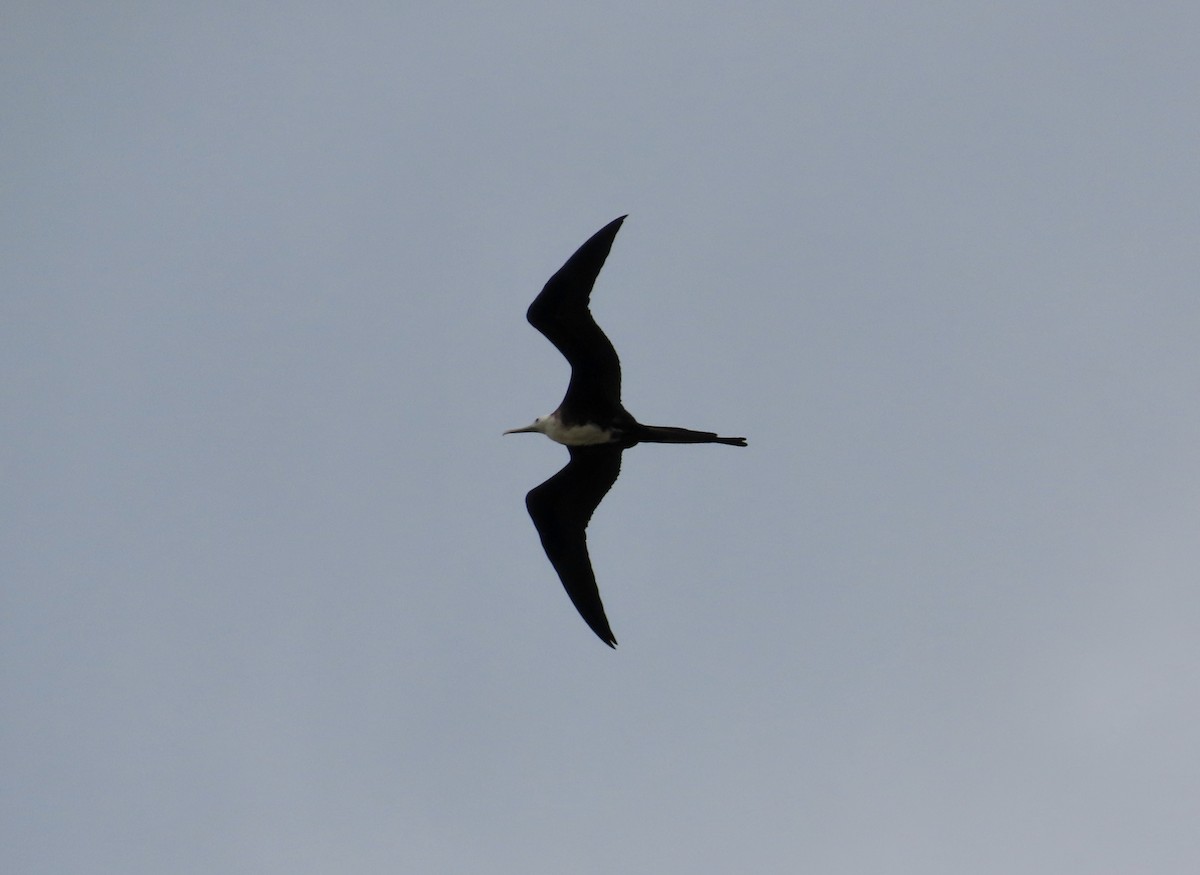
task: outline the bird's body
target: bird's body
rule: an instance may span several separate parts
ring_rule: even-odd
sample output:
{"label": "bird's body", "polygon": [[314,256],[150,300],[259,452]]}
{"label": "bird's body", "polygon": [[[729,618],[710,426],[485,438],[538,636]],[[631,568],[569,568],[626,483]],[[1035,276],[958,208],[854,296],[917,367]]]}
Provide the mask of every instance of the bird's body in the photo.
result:
{"label": "bird's body", "polygon": [[611,647],[616,643],[604,611],[586,546],[586,527],[595,509],[618,478],[622,451],[640,443],[719,443],[746,447],[745,437],[719,437],[716,433],[640,424],[620,403],[621,369],[614,347],[595,322],[588,307],[591,290],[625,216],[621,216],[596,233],[554,274],[528,309],[527,320],[559,349],[572,367],[570,383],[561,405],[551,414],[507,433],[538,432],[569,448],[571,459],[562,470],[527,494],[526,503],[545,550],[574,605],[594,632]]}
{"label": "bird's body", "polygon": [[[555,412],[535,420],[536,429],[554,441],[567,446],[590,446],[614,443],[620,441],[620,431],[611,426],[605,427],[590,422],[572,423],[564,422],[559,413]],[[515,429],[512,433],[517,433]]]}

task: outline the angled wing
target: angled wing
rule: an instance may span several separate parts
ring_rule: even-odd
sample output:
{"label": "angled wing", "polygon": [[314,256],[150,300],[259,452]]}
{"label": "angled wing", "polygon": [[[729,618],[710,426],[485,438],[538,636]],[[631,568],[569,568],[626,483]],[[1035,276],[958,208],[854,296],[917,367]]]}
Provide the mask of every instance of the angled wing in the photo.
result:
{"label": "angled wing", "polygon": [[570,447],[570,461],[559,472],[527,494],[526,504],[545,551],[571,600],[586,623],[608,646],[615,647],[616,641],[606,617],[587,549],[586,528],[595,509],[619,476],[622,449],[614,446]]}
{"label": "angled wing", "polygon": [[599,402],[619,409],[621,375],[618,357],[611,343],[593,319],[589,309],[590,292],[611,248],[614,238],[625,218],[623,216],[611,222],[586,241],[549,280],[526,312],[528,321],[558,348],[572,366],[572,377],[564,400],[565,414],[572,420],[573,399],[586,401],[583,409],[593,409]]}

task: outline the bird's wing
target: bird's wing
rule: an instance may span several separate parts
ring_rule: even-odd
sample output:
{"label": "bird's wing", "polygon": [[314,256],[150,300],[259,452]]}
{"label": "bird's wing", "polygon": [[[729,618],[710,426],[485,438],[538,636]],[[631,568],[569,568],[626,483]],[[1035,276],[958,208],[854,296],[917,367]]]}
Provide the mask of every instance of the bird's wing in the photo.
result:
{"label": "bird's wing", "polygon": [[591,408],[600,400],[619,409],[621,373],[618,356],[611,343],[593,319],[589,309],[590,293],[625,216],[611,222],[586,241],[549,280],[527,310],[527,320],[558,348],[573,368],[564,404],[569,414],[573,398],[589,398]]}
{"label": "bird's wing", "polygon": [[549,479],[529,492],[526,497],[527,508],[538,532],[545,551],[571,600],[586,623],[609,646],[615,647],[616,641],[607,620],[588,553],[586,541],[586,528],[596,508],[619,476],[622,449],[614,446],[569,447],[571,458],[567,465]]}

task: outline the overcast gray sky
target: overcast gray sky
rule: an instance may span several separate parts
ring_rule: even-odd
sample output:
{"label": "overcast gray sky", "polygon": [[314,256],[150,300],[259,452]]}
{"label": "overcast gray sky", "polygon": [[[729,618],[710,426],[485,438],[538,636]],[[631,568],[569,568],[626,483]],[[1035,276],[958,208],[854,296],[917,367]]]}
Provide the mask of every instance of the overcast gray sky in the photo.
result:
{"label": "overcast gray sky", "polygon": [[[1200,342],[1200,7],[1193,3],[512,3],[7,3],[0,29],[3,558],[0,869],[14,873],[920,873],[1179,873],[1200,872]],[[750,448],[639,446],[592,523],[591,550],[619,648],[610,652],[577,617],[541,550],[522,496],[565,463],[566,451],[540,437],[499,434],[554,409],[567,383],[567,364],[523,319],[526,306],[552,272],[597,228],[628,212],[592,304],[624,360],[626,406],[643,421],[748,435]]]}

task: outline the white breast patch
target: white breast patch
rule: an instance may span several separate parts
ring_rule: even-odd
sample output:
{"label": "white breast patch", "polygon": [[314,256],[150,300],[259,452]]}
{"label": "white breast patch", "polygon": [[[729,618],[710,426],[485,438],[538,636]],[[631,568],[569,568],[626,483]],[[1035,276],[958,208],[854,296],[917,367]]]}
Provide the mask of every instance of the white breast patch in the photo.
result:
{"label": "white breast patch", "polygon": [[555,417],[549,417],[545,434],[554,441],[567,446],[581,446],[603,444],[611,442],[613,437],[611,432],[591,423],[566,427],[561,424]]}

